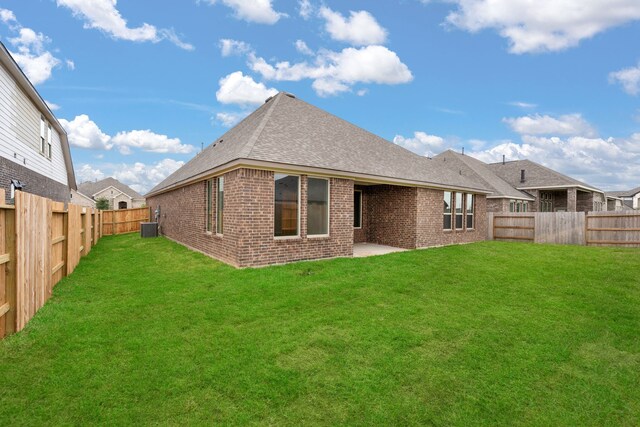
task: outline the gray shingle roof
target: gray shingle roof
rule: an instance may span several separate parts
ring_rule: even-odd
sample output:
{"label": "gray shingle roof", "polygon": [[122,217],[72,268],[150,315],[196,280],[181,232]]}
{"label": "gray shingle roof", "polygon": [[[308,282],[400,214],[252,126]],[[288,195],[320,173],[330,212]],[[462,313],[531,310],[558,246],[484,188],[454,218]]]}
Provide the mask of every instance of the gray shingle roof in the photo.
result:
{"label": "gray shingle roof", "polygon": [[93,182],[85,182],[78,185],[78,191],[90,197],[99,192],[110,186],[112,186],[121,191],[130,197],[138,199],[143,199],[144,197],[126,185],[122,183],[113,177],[109,177],[102,180]]}
{"label": "gray shingle roof", "polygon": [[447,150],[434,157],[434,161],[441,161],[449,167],[462,172],[462,174],[468,177],[474,181],[480,183],[486,188],[493,192],[489,196],[496,197],[501,197],[515,199],[534,200],[530,195],[518,190],[498,176],[490,169],[487,164],[470,156],[457,153],[451,150]]}
{"label": "gray shingle roof", "polygon": [[279,93],[187,163],[151,190],[149,194],[153,194],[188,181],[192,178],[237,159],[264,161],[287,165],[320,168],[335,171],[398,179],[445,187],[458,187],[486,191],[481,185],[447,168],[439,162],[420,156],[288,94]]}
{"label": "gray shingle roof", "polygon": [[[531,188],[580,186],[590,188],[598,191],[602,191],[595,187],[578,180],[565,175],[551,169],[529,160],[517,160],[515,161],[492,163],[487,165],[489,169],[515,188]],[[521,170],[525,170],[525,183],[520,182]]]}
{"label": "gray shingle roof", "polygon": [[630,190],[622,191],[615,191],[607,192],[606,194],[611,196],[618,197],[632,197],[639,193],[640,193],[640,187],[636,187],[636,188]]}

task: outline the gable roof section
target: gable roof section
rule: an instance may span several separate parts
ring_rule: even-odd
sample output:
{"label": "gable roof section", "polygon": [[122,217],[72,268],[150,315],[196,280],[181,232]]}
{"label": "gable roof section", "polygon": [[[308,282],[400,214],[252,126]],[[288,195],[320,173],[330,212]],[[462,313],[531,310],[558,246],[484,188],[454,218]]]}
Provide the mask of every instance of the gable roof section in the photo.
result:
{"label": "gable roof section", "polygon": [[[560,188],[565,187],[580,187],[587,190],[603,193],[603,191],[592,186],[529,160],[517,160],[513,161],[486,164],[488,168],[497,175],[515,188],[522,190],[523,189],[551,188],[556,187]],[[520,182],[521,170],[525,170],[525,182]]]}
{"label": "gable roof section", "polygon": [[464,154],[457,153],[451,150],[447,150],[434,157],[434,161],[441,161],[451,169],[458,170],[464,175],[476,182],[481,183],[485,187],[493,192],[487,197],[494,198],[505,198],[527,200],[536,200],[527,194],[518,190],[491,171],[484,162]]}
{"label": "gable roof section", "polygon": [[145,198],[128,186],[122,183],[113,177],[109,177],[102,180],[94,182],[87,182],[81,183],[78,187],[78,191],[88,195],[94,195],[99,192],[109,187],[113,187],[131,198],[141,199]]}
{"label": "gable roof section", "polygon": [[616,191],[606,192],[607,196],[620,197],[633,197],[637,194],[640,193],[640,187],[636,187],[636,188],[630,190],[624,191]]}
{"label": "gable roof section", "polygon": [[15,61],[3,43],[0,40],[0,61],[6,68],[28,97],[53,126],[60,136],[61,143],[64,161],[67,171],[67,178],[69,187],[74,190],[77,190],[77,186],[67,135],[64,129],[53,114],[44,100],[40,95]]}
{"label": "gable roof section", "polygon": [[245,160],[275,164],[281,167],[303,167],[324,169],[328,172],[350,175],[364,175],[381,179],[391,179],[444,188],[454,187],[467,189],[483,193],[489,191],[469,179],[447,168],[439,162],[420,156],[318,108],[296,98],[292,95],[281,92],[272,98],[190,161],[151,190],[149,194],[156,194],[187,183],[235,160]]}

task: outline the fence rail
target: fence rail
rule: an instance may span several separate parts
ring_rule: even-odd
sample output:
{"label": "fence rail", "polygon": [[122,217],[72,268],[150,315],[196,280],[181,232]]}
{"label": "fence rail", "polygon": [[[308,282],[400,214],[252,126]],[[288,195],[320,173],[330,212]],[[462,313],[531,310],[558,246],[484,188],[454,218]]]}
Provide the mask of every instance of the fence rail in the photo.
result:
{"label": "fence rail", "polygon": [[615,212],[576,212],[532,213],[489,213],[488,237],[490,240],[525,241],[540,243],[606,246],[640,247],[640,213],[634,212],[625,213]]}
{"label": "fence rail", "polygon": [[150,208],[146,207],[142,208],[138,208],[118,210],[109,210],[101,211],[102,219],[102,235],[109,235],[131,233],[140,231],[140,223],[149,221],[150,217]]}
{"label": "fence rail", "polygon": [[[16,190],[15,205],[0,205],[0,338],[14,332],[20,331],[50,297],[54,286],[65,276],[72,273],[82,257],[87,254],[100,238],[100,212],[94,209],[70,204],[65,211],[64,204]],[[0,190],[0,200],[4,200],[4,190]]]}

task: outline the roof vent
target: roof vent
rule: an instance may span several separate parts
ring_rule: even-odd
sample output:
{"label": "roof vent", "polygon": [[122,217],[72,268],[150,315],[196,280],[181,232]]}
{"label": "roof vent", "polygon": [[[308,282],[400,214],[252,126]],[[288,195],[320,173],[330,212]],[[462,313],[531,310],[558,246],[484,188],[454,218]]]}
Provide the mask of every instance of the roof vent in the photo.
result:
{"label": "roof vent", "polygon": [[520,182],[523,183],[525,182],[525,170],[523,169],[522,168],[521,173]]}
{"label": "roof vent", "polygon": [[283,92],[286,96],[294,99],[297,97],[294,94],[286,92]]}
{"label": "roof vent", "polygon": [[272,100],[274,96],[272,96],[268,97],[265,101],[265,103],[267,103]]}

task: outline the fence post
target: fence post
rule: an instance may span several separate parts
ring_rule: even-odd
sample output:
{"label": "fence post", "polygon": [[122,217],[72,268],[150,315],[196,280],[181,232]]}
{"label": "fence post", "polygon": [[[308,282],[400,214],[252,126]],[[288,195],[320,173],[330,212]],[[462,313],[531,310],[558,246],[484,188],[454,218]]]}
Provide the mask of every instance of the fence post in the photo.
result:
{"label": "fence post", "polygon": [[17,281],[16,276],[17,265],[16,260],[17,255],[16,250],[16,209],[5,210],[5,251],[10,255],[10,259],[5,268],[5,298],[9,305],[9,310],[5,315],[5,334],[8,335],[16,331],[17,312],[16,307],[17,303],[16,290]]}
{"label": "fence post", "polygon": [[67,268],[68,270],[68,256],[69,238],[70,238],[68,230],[69,230],[69,211],[68,206],[66,212],[62,214],[63,216],[62,223],[63,221],[63,226],[62,233],[65,238],[62,243],[62,260],[64,264],[63,268],[61,269],[63,278],[68,275]]}

